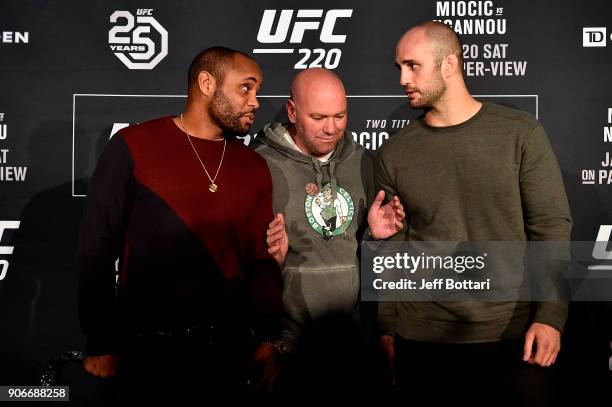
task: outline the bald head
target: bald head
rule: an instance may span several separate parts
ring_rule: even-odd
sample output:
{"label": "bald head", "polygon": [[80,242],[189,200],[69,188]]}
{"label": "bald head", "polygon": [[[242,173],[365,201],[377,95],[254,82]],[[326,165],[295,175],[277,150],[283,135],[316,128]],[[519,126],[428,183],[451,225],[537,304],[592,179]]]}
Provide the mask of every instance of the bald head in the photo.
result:
{"label": "bald head", "polygon": [[408,96],[410,107],[428,109],[433,108],[449,95],[462,94],[466,92],[463,76],[462,48],[460,40],[452,29],[444,24],[431,21],[427,21],[407,31],[401,38],[396,47],[396,65],[400,70],[400,83]]}
{"label": "bald head", "polygon": [[314,96],[320,97],[329,96],[337,98],[346,98],[344,86],[339,77],[332,71],[322,68],[310,68],[302,71],[294,77],[291,86],[291,99],[298,104],[305,102],[305,98],[311,99]]}
{"label": "bald head", "polygon": [[347,121],[347,105],[345,88],[339,77],[331,71],[323,68],[311,68],[303,71],[296,75],[291,84],[291,97],[287,102],[287,112],[289,120],[292,125],[290,130],[295,142],[304,153],[316,157],[324,156],[334,150],[338,142],[343,136]]}
{"label": "bald head", "polygon": [[431,52],[434,56],[436,64],[439,66],[444,58],[452,54],[456,56],[458,60],[458,65],[462,71],[463,61],[463,54],[461,41],[455,31],[446,24],[434,21],[425,21],[406,32],[400,40],[400,44],[403,41],[414,41],[415,37],[425,42]]}

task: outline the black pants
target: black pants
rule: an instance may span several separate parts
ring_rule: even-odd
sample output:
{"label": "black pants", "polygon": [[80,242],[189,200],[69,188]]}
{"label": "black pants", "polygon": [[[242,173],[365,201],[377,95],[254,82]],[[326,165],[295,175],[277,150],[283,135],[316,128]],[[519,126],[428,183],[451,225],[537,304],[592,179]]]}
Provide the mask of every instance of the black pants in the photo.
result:
{"label": "black pants", "polygon": [[374,396],[379,389],[376,379],[380,376],[376,369],[374,348],[364,340],[359,324],[352,315],[343,313],[332,313],[303,326],[303,334],[297,345],[297,352],[283,357],[280,375],[274,396],[278,404],[289,405],[293,403],[330,403],[339,401],[343,405],[355,403]]}
{"label": "black pants", "polygon": [[535,406],[542,407],[557,404],[555,383],[556,372],[555,368],[544,368],[522,362],[523,338],[492,343],[470,344],[448,344],[426,343],[408,340],[395,336],[396,363],[396,371],[398,379],[398,397],[405,401],[412,400],[435,405],[441,403],[499,406]]}
{"label": "black pants", "polygon": [[249,390],[247,382],[251,373],[251,363],[252,348],[250,342],[229,339],[211,342],[209,338],[196,335],[192,337],[171,337],[155,336],[133,337],[127,341],[121,354],[118,375],[115,379],[116,397],[122,401],[165,400],[196,401],[203,403],[221,398],[225,400],[241,400],[247,396]]}

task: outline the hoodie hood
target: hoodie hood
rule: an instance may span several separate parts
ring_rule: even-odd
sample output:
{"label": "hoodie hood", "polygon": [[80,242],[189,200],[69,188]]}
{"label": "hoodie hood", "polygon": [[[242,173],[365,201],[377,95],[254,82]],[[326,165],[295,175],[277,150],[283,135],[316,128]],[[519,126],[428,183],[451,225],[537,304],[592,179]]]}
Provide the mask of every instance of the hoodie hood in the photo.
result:
{"label": "hoodie hood", "polygon": [[356,149],[355,144],[351,142],[349,133],[345,131],[343,136],[339,141],[334,152],[328,161],[323,162],[314,157],[305,154],[298,150],[288,142],[285,136],[290,125],[287,123],[276,122],[274,123],[266,124],[261,131],[258,133],[254,141],[268,146],[290,159],[313,169],[317,174],[317,185],[320,190],[322,187],[323,174],[321,168],[325,166],[329,166],[330,180],[331,188],[334,199],[337,193],[336,189],[337,185],[335,174],[336,167],[353,154]]}

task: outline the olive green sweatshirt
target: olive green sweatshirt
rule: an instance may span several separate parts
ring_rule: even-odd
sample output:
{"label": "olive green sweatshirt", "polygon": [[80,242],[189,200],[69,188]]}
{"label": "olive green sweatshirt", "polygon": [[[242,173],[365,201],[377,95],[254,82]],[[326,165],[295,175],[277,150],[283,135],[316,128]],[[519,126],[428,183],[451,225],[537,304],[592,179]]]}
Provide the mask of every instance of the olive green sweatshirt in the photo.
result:
{"label": "olive green sweatshirt", "polygon": [[[392,239],[397,240],[426,241],[568,241],[571,228],[571,217],[559,167],[543,127],[537,120],[527,113],[489,103],[484,103],[478,113],[461,124],[444,127],[429,127],[422,117],[414,121],[381,147],[375,167],[375,184],[386,191],[388,197],[397,193],[406,209],[408,228]],[[380,302],[379,307],[379,325],[381,334],[391,335],[395,334],[407,339],[431,342],[462,343],[489,342],[519,337],[533,321],[543,323],[562,331],[567,315],[567,304],[559,302],[537,303],[535,314],[530,316],[531,302],[474,302]],[[517,268],[516,273],[523,273],[523,268]]]}

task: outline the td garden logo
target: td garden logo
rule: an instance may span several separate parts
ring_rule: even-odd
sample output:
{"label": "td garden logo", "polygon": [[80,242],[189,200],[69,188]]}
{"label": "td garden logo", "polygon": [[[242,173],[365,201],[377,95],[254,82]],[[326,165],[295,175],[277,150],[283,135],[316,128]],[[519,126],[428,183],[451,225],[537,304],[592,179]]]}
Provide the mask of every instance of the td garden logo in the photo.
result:
{"label": "td garden logo", "polygon": [[138,9],[135,17],[130,11],[115,11],[110,17],[110,21],[113,25],[110,30],[108,36],[109,47],[123,64],[130,69],[152,70],[168,55],[168,33],[152,15],[154,9]]}

